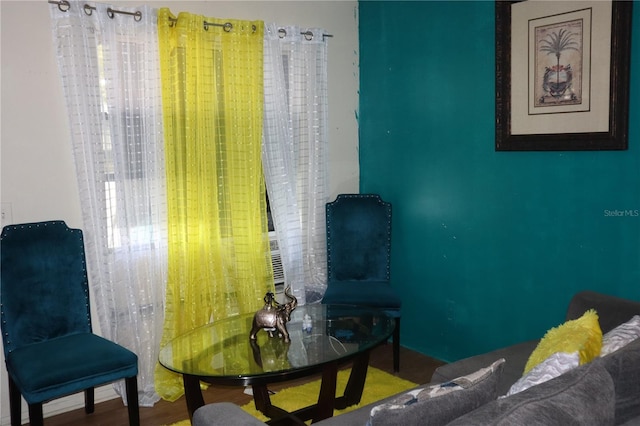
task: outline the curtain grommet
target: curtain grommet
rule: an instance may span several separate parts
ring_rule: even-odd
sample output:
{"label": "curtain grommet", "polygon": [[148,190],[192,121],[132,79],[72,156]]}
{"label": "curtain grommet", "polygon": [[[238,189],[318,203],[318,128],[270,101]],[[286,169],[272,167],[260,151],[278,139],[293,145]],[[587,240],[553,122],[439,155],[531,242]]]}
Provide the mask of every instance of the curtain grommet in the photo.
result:
{"label": "curtain grommet", "polygon": [[70,9],[70,5],[69,1],[65,0],[62,0],[57,3],[58,9],[62,12],[66,12]]}
{"label": "curtain grommet", "polygon": [[90,4],[85,4],[83,7],[84,13],[89,16],[91,16],[93,12],[96,8],[89,5]]}

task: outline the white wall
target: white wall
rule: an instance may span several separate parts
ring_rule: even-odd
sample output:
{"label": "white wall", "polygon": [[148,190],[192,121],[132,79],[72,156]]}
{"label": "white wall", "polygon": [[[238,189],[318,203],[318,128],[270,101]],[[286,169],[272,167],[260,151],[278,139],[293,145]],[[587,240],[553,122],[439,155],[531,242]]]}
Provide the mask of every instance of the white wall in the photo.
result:
{"label": "white wall", "polygon": [[[0,199],[4,211],[9,213],[1,225],[63,218],[71,227],[82,227],[81,215],[64,104],[51,38],[49,11],[57,6],[47,4],[46,0],[32,1],[14,1],[0,0],[1,79],[0,130]],[[155,8],[169,7],[174,14],[184,11],[222,18],[259,19],[269,22],[314,27],[322,27],[335,36],[329,41],[330,173],[332,199],[337,193],[358,192],[359,169],[358,164],[358,126],[356,118],[358,103],[358,28],[357,1],[198,1],[132,2],[116,2],[122,5],[152,4]],[[5,368],[0,367],[0,425],[9,424],[8,396]],[[82,399],[70,398],[70,404],[80,406]],[[45,414],[66,408],[47,409],[45,404]],[[0,354],[0,363],[5,364]]]}

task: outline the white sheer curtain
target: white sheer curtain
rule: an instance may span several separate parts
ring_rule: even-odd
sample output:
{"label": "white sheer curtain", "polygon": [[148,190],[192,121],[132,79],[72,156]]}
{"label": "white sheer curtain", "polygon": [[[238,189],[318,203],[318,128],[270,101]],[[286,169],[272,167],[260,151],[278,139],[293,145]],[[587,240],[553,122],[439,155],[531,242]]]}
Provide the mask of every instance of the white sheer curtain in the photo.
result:
{"label": "white sheer curtain", "polygon": [[[72,1],[66,13],[51,6],[53,35],[67,108],[81,200],[89,278],[102,335],[134,351],[139,357],[138,387],[140,406],[151,406],[159,399],[154,389],[154,368],[157,362],[163,319],[163,300],[166,281],[166,205],[156,11],[148,7],[128,8],[103,4]],[[111,12],[109,8],[131,13],[140,12],[139,16]],[[118,383],[115,390],[124,395],[124,386]]]}
{"label": "white sheer curtain", "polygon": [[326,31],[319,28],[303,29],[295,26],[279,27],[275,24],[267,24],[265,30],[264,56],[265,94],[263,148],[263,159],[267,189],[282,260],[286,285],[291,285],[294,294],[301,304],[319,302],[326,287],[326,240],[325,205],[328,200],[328,188],[327,151],[328,147],[327,114],[328,107],[327,90],[327,44],[325,38]]}

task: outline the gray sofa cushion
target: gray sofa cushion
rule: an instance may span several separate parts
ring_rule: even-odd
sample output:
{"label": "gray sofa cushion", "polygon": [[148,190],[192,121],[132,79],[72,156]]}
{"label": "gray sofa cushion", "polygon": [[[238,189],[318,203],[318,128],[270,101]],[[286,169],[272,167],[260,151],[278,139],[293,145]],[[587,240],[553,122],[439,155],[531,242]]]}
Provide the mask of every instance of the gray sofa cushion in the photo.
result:
{"label": "gray sofa cushion", "polygon": [[615,392],[613,379],[601,363],[592,362],[579,367],[563,375],[514,395],[491,402],[470,413],[451,422],[447,426],[476,426],[481,425],[504,426],[510,425],[517,426],[525,425],[563,426],[573,425],[588,426],[614,425],[615,403]]}
{"label": "gray sofa cushion", "polygon": [[404,393],[388,403],[378,405],[371,412],[371,418],[367,424],[371,426],[428,425],[440,426],[493,400],[497,397],[497,386],[504,364],[503,358],[482,369],[469,375],[455,379],[450,382],[428,386],[411,393]]}
{"label": "gray sofa cushion", "polygon": [[570,301],[566,314],[566,320],[578,319],[583,313],[589,309],[595,309],[599,316],[600,327],[603,333],[607,332],[630,319],[635,315],[640,315],[640,302],[607,295],[591,291],[582,291],[575,294]]}
{"label": "gray sofa cushion", "polygon": [[529,357],[538,344],[539,340],[532,340],[513,345],[509,347],[503,348],[457,361],[450,364],[446,364],[436,369],[431,379],[431,383],[441,383],[446,382],[458,377],[469,374],[479,369],[488,365],[498,359],[503,358],[506,360],[497,389],[498,395],[505,395],[513,384],[522,377],[525,365]]}
{"label": "gray sofa cushion", "polygon": [[615,387],[616,404],[615,411],[616,424],[621,424],[640,416],[640,340],[635,340],[617,351],[594,361],[604,366],[613,379]]}

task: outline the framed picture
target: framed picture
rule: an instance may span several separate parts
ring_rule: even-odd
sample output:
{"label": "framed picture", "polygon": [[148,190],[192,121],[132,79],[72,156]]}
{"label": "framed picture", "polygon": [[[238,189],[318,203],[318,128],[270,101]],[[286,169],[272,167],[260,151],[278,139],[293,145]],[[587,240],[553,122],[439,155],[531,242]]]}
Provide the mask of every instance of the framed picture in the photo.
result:
{"label": "framed picture", "polygon": [[625,150],[628,145],[628,122],[631,13],[633,1],[544,1],[528,0],[524,1],[496,1],[496,135],[495,150],[500,151],[567,150]]}

